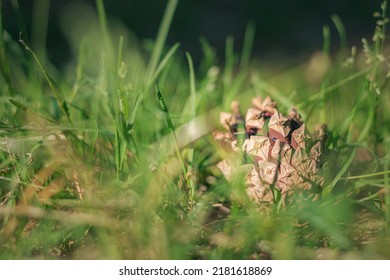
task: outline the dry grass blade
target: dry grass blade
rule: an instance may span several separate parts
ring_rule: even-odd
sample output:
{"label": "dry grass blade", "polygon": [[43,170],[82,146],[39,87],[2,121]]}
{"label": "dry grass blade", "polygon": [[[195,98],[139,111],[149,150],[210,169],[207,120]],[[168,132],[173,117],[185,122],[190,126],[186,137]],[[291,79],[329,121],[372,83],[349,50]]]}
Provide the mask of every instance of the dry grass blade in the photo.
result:
{"label": "dry grass blade", "polygon": [[88,225],[107,228],[111,229],[120,226],[115,220],[103,214],[90,214],[82,213],[72,214],[65,211],[53,210],[45,210],[39,207],[29,206],[17,206],[11,209],[8,209],[4,206],[0,206],[0,217],[4,217],[6,215],[11,215],[19,217],[26,217],[36,219],[44,219],[53,220],[61,222],[65,224],[82,225]]}

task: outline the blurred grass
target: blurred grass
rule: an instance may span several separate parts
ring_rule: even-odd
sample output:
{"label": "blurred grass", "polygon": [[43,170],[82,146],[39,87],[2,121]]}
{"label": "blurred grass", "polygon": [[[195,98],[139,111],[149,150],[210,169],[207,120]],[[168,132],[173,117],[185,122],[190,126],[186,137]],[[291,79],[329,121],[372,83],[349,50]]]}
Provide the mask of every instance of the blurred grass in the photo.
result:
{"label": "blurred grass", "polygon": [[[388,83],[389,69],[385,39],[387,18],[385,1],[377,18],[377,26],[372,40],[363,40],[363,47],[357,46],[348,54],[342,20],[336,16],[332,18],[340,37],[340,53],[329,54],[331,40],[328,27],[324,27],[324,50],[310,57],[306,63],[273,75],[273,65],[260,65],[249,59],[255,26],[248,24],[243,50],[239,56],[233,48],[234,37],[227,37],[224,62],[219,63],[215,51],[204,38],[200,41],[205,54],[198,69],[194,69],[190,54],[184,54],[177,43],[169,48],[165,42],[178,0],[169,0],[155,43],[140,43],[122,27],[111,23],[106,17],[102,0],[96,0],[97,15],[76,20],[68,13],[62,21],[70,24],[67,36],[73,46],[79,46],[78,53],[63,73],[42,58],[44,49],[31,49],[27,40],[23,43],[13,39],[0,23],[0,107],[0,258],[7,259],[313,259],[329,258],[390,259],[389,240],[389,156],[390,146],[389,117],[390,99]],[[246,195],[244,180],[226,181],[216,167],[220,154],[210,133],[217,127],[219,111],[227,109],[233,99],[239,100],[244,110],[249,107],[251,98],[256,95],[272,97],[283,112],[293,106],[298,107],[310,129],[326,120],[329,129],[323,170],[325,184],[318,201],[303,201],[261,214]],[[74,31],[84,22],[81,35]],[[154,83],[159,87],[155,96]]]}

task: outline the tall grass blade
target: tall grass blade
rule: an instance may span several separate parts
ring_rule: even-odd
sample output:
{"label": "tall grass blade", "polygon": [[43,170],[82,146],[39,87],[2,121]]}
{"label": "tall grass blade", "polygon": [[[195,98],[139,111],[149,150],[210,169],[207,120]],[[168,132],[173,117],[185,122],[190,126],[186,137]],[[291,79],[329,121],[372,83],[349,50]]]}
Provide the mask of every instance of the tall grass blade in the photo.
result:
{"label": "tall grass blade", "polygon": [[27,45],[23,40],[21,37],[21,33],[20,36],[19,42],[24,46],[27,51],[31,53],[32,56],[39,68],[43,74],[51,90],[54,95],[59,107],[67,118],[70,124],[71,123],[72,123],[70,116],[66,108],[65,109],[66,104],[60,97],[55,88],[45,69],[41,63],[37,56]]}
{"label": "tall grass blade", "polygon": [[45,65],[46,55],[46,44],[48,25],[50,5],[50,0],[35,0],[33,6],[32,29],[31,40],[31,44],[37,55],[40,59],[43,65]]}
{"label": "tall grass blade", "polygon": [[124,42],[124,38],[125,37],[121,36],[119,38],[118,49],[117,62],[116,64],[119,72],[119,69],[123,60],[123,54]]}
{"label": "tall grass blade", "polygon": [[345,52],[347,44],[347,42],[346,37],[347,39],[345,28],[339,16],[337,15],[332,15],[331,18],[338,32],[340,43],[340,49],[342,54]]}
{"label": "tall grass blade", "polygon": [[202,53],[203,55],[201,64],[200,69],[205,73],[213,66],[216,64],[216,52],[215,50],[210,44],[205,37],[201,37],[200,36],[199,41],[201,45]]}
{"label": "tall grass blade", "polygon": [[[107,19],[104,6],[104,1],[102,0],[96,0],[96,3],[99,20],[100,26],[102,33],[103,37],[103,41],[105,45],[108,55],[113,55],[113,51],[112,40],[109,32],[108,27]],[[110,58],[113,59],[113,57]]]}
{"label": "tall grass blade", "polygon": [[170,49],[161,61],[158,66],[153,76],[150,81],[150,83],[154,83],[159,75],[175,53],[180,46],[179,42],[174,45]]}
{"label": "tall grass blade", "polygon": [[152,79],[155,75],[156,69],[161,56],[170,27],[178,1],[179,0],[169,0],[161,22],[156,40],[148,67],[147,66],[146,83],[147,88],[153,84]]}
{"label": "tall grass blade", "polygon": [[[231,35],[226,38],[225,49],[225,63],[224,67],[223,80],[224,90],[227,91],[230,89],[230,85],[232,84],[233,75],[234,61],[234,39]],[[233,100],[225,100],[225,105],[231,102]]]}
{"label": "tall grass blade", "polygon": [[84,69],[86,61],[85,55],[86,57],[86,40],[83,40],[80,45],[79,49],[78,58],[78,62],[76,68],[76,78],[73,84],[70,96],[69,103],[71,103],[76,96],[81,86],[81,83],[83,76]]}
{"label": "tall grass blade", "polygon": [[184,161],[180,152],[180,149],[178,144],[177,137],[175,132],[175,128],[172,121],[167,107],[161,92],[157,85],[155,87],[156,94],[159,101],[159,104],[161,109],[164,113],[165,117],[168,127],[171,132],[176,150],[176,154],[178,158],[180,161],[183,174],[187,180],[188,186],[189,184],[187,175],[187,171],[185,166]]}
{"label": "tall grass blade", "polygon": [[[325,57],[329,57],[330,53],[331,43],[331,38],[330,29],[328,25],[324,25],[326,26],[323,26],[323,44],[322,55]],[[321,100],[322,110],[320,110],[320,118],[322,123],[327,123],[327,117],[326,106],[327,102],[326,101],[327,99],[324,91],[322,91],[326,88],[327,84],[327,79],[325,78],[321,84],[321,91],[323,94],[321,98],[320,97]]]}
{"label": "tall grass blade", "polygon": [[99,21],[103,39],[105,51],[104,56],[104,60],[103,62],[106,69],[106,81],[107,91],[116,98],[110,98],[109,101],[118,126],[121,123],[119,115],[120,115],[120,110],[119,106],[120,102],[120,98],[117,89],[117,68],[112,40],[108,27],[107,19],[104,6],[103,0],[96,0],[96,4],[98,13]]}
{"label": "tall grass blade", "polygon": [[[389,237],[390,235],[390,178],[389,173],[390,175],[390,157],[389,159],[390,151],[390,143],[388,141],[385,146],[385,152],[387,156],[385,159],[384,166],[384,170],[388,171],[389,172],[384,172],[384,177],[383,175],[384,180],[384,184],[387,189],[385,193],[385,201],[386,213],[385,211],[386,219],[386,232]],[[389,130],[386,130],[384,134],[386,141],[390,140],[390,135]]]}
{"label": "tall grass blade", "polygon": [[240,66],[241,69],[246,69],[249,65],[249,63],[253,46],[253,44],[255,36],[256,26],[254,22],[251,22],[247,24],[244,40],[243,47],[241,55]]}
{"label": "tall grass blade", "polygon": [[[189,69],[190,81],[190,91],[191,113],[191,121],[195,120],[196,114],[196,98],[195,77],[193,63],[192,59],[189,53],[186,53],[187,60]],[[194,163],[194,148],[195,144],[193,143],[192,143],[188,151],[188,173],[190,177],[189,179],[190,187],[190,196],[191,202],[193,201],[195,192],[195,183],[193,179],[194,171],[193,165]],[[194,122],[191,122],[191,125],[190,130],[191,136],[195,135],[195,126]]]}
{"label": "tall grass blade", "polygon": [[330,53],[331,41],[330,29],[328,25],[325,25],[323,28],[323,53],[327,55],[331,54]]}
{"label": "tall grass blade", "polygon": [[0,1],[0,62],[1,72],[8,85],[9,88],[10,86],[11,96],[12,94],[12,89],[11,91],[12,86],[11,81],[10,70],[9,63],[6,50],[6,46],[4,38],[3,19],[3,12],[2,1]]}

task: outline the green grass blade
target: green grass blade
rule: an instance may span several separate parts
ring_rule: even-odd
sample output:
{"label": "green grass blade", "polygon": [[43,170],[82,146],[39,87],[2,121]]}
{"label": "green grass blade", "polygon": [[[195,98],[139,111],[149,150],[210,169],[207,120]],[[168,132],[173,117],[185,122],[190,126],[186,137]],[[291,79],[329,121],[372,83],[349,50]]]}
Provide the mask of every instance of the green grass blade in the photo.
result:
{"label": "green grass blade", "polygon": [[196,113],[196,96],[195,79],[194,68],[192,59],[190,54],[186,52],[186,56],[188,64],[189,69],[190,83],[190,98],[192,106],[191,109],[191,119],[195,119]]}
{"label": "green grass blade", "polygon": [[133,128],[137,113],[139,108],[140,102],[142,99],[142,92],[139,92],[137,96],[133,107],[132,114],[130,115],[130,119],[128,120],[128,124],[130,129],[131,130],[127,132],[129,133]]}
{"label": "green grass blade", "polygon": [[[367,118],[366,116],[366,121],[361,131],[357,141],[359,143],[363,141],[369,137],[370,132],[372,132],[372,128],[374,124],[375,121],[376,107],[375,101],[373,101],[374,103],[373,105],[372,101],[369,101],[368,104],[369,104],[368,109]],[[376,99],[376,95],[370,94],[372,95],[368,95],[368,99]]]}
{"label": "green grass blade", "polygon": [[[190,81],[190,90],[191,112],[191,120],[195,120],[196,114],[196,98],[195,77],[193,63],[192,59],[189,53],[186,53],[187,60],[189,69]],[[194,162],[194,144],[193,142],[190,148],[189,147],[188,156],[188,172],[190,176],[191,176],[189,180],[190,186],[190,194],[191,202],[193,201],[195,192],[195,183],[193,179],[194,170],[193,166]],[[191,122],[190,133],[195,136],[195,129],[194,122]]]}
{"label": "green grass blade", "polygon": [[347,42],[346,37],[347,39],[345,28],[339,16],[337,15],[332,15],[331,18],[338,32],[339,37],[340,41],[340,48],[342,53],[344,53],[345,50],[347,45]]}
{"label": "green grass blade", "polygon": [[203,55],[200,68],[202,71],[202,73],[207,73],[210,67],[214,66],[216,63],[216,52],[215,50],[210,44],[205,37],[201,37],[200,36],[199,41],[201,45],[202,53]]}
{"label": "green grass blade", "polygon": [[10,98],[9,101],[12,104],[23,111],[27,111],[28,109],[29,108],[25,105],[19,102],[14,99]]}
{"label": "green grass blade", "polygon": [[[3,75],[9,87],[12,87],[11,82],[9,63],[6,50],[6,46],[4,38],[3,19],[3,12],[2,3],[0,0],[0,62],[1,72]],[[12,96],[12,91],[11,94]]]}
{"label": "green grass blade", "polygon": [[117,63],[118,72],[119,70],[119,69],[123,60],[123,52],[124,42],[124,38],[125,37],[121,36],[119,38],[118,48]]}
{"label": "green grass blade", "polygon": [[44,115],[39,112],[38,112],[31,110],[31,107],[27,106],[27,105],[15,100],[16,99],[10,98],[9,101],[10,103],[19,109],[23,111],[27,111],[32,113],[41,118],[49,122],[53,123],[57,123],[58,122],[51,117],[50,118]]}
{"label": "green grass blade", "polygon": [[[386,214],[385,212],[386,218],[386,222],[387,220],[386,227],[386,232],[389,237],[390,235],[390,190],[388,189],[387,190],[385,194],[385,198]],[[387,174],[384,174],[384,184],[386,187],[387,188],[390,188],[390,178],[389,173],[385,173]],[[390,167],[390,158],[387,158],[385,161],[384,165],[384,169],[389,171]],[[386,148],[386,152],[388,156],[390,153],[390,149],[389,144],[387,144]],[[385,135],[389,137],[390,135],[390,133],[387,132]]]}
{"label": "green grass blade", "polygon": [[164,112],[165,118],[167,122],[168,127],[172,134],[172,135],[176,150],[176,154],[177,156],[180,161],[184,177],[188,179],[187,176],[187,171],[185,166],[184,161],[180,152],[180,149],[178,144],[177,137],[175,132],[175,128],[172,121],[167,107],[161,92],[157,85],[155,87],[156,94],[159,101],[160,109]]}
{"label": "green grass blade", "polygon": [[344,118],[344,120],[340,123],[339,128],[342,135],[347,136],[350,134],[350,127],[354,120],[356,115],[361,107],[363,106],[364,102],[366,99],[367,93],[366,89],[362,89],[362,91],[357,98],[357,99],[348,113]]}
{"label": "green grass blade", "polygon": [[168,127],[172,134],[174,139],[175,144],[177,148],[176,151],[178,155],[178,157],[182,162],[184,168],[184,162],[181,156],[179,148],[177,142],[177,137],[175,132],[175,128],[172,121],[167,107],[161,92],[159,88],[156,85],[155,89],[157,97],[158,97],[160,108],[163,111]]}
{"label": "green grass blade", "polygon": [[102,33],[103,37],[103,41],[108,52],[108,56],[113,54],[113,50],[112,41],[108,28],[107,18],[106,15],[103,0],[96,0],[96,3],[99,20],[100,26]]}
{"label": "green grass blade", "polygon": [[123,167],[123,164],[126,158],[126,155],[127,145],[126,141],[122,140],[123,139],[120,134],[120,133],[117,128],[115,131],[115,154],[117,173],[117,177],[119,180],[119,176],[121,171]]}
{"label": "green grass blade", "polygon": [[68,123],[72,123],[70,116],[67,110],[66,110],[64,101],[62,100],[61,99],[54,86],[45,69],[41,63],[37,56],[27,45],[20,36],[19,42],[24,46],[27,51],[31,53],[32,56],[39,68],[43,74],[51,90],[55,97],[59,107],[67,118],[67,119],[70,122]]}
{"label": "green grass blade", "polygon": [[315,102],[325,97],[330,93],[336,89],[341,87],[346,84],[355,80],[365,75],[372,70],[372,67],[368,67],[366,68],[361,70],[343,79],[342,79],[335,83],[317,92],[312,95],[306,100],[298,104],[297,103],[297,107],[305,106],[308,103]]}
{"label": "green grass blade", "polygon": [[147,66],[146,83],[147,87],[152,86],[152,77],[154,77],[158,63],[160,59],[166,40],[170,27],[178,1],[179,0],[169,0],[161,22],[156,40],[148,67]]}
{"label": "green grass blade", "polygon": [[[234,58],[234,39],[231,35],[226,38],[225,51],[225,61],[223,77],[224,90],[227,91],[232,83],[233,76]],[[228,103],[226,104],[231,104],[229,103],[233,100],[226,100],[224,101]]]}
{"label": "green grass blade", "polygon": [[86,53],[86,40],[83,40],[80,45],[79,49],[78,58],[78,62],[76,68],[76,77],[72,87],[69,102],[70,104],[76,96],[80,88],[82,79],[83,77],[84,68],[86,63],[86,57],[85,59]]}
{"label": "green grass blade", "polygon": [[323,53],[327,55],[331,54],[330,53],[331,42],[331,38],[330,29],[328,25],[325,25],[323,28]]}
{"label": "green grass blade", "polygon": [[50,0],[41,0],[37,1],[34,1],[33,8],[32,24],[31,43],[32,48],[34,49],[37,55],[40,59],[43,65],[45,65],[46,55],[46,44],[49,16],[50,4]]}
{"label": "green grass blade", "polygon": [[240,63],[240,68],[243,69],[247,68],[249,65],[250,58],[253,46],[253,44],[255,36],[256,26],[254,22],[249,22],[246,28],[246,29],[243,46]]}
{"label": "green grass blade", "polygon": [[385,168],[385,171],[381,172],[379,172],[368,174],[354,176],[344,177],[346,178],[342,178],[340,179],[348,180],[359,179],[372,177],[380,175],[384,175],[387,176],[390,174],[390,170],[389,170]]}
{"label": "green grass blade", "polygon": [[349,167],[355,157],[356,153],[356,147],[353,147],[351,152],[349,156],[344,163],[342,167],[338,173],[331,182],[328,186],[324,187],[323,192],[324,195],[328,195],[333,189],[337,183],[342,177]]}
{"label": "green grass blade", "polygon": [[161,61],[158,66],[153,76],[150,81],[151,84],[155,82],[157,78],[167,64],[180,46],[179,42],[174,45],[170,49]]}

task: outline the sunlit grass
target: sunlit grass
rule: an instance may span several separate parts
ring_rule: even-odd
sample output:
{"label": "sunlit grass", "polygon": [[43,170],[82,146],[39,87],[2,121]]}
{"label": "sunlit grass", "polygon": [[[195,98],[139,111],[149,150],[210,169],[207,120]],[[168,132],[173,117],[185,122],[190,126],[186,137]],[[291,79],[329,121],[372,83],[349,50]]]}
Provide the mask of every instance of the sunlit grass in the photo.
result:
{"label": "sunlit grass", "polygon": [[[342,18],[332,17],[341,41],[339,54],[329,54],[329,27],[324,27],[324,49],[300,65],[269,78],[273,65],[262,65],[250,60],[255,26],[248,23],[242,53],[234,49],[234,38],[228,36],[222,62],[218,62],[215,50],[202,38],[200,44],[205,53],[198,69],[194,68],[191,55],[183,52],[179,45],[167,46],[166,39],[178,0],[169,0],[154,43],[137,41],[122,27],[112,24],[106,17],[102,0],[96,0],[97,14],[83,20],[82,33],[75,33],[75,26],[69,26],[68,37],[72,46],[79,46],[73,61],[61,72],[46,60],[45,51],[33,49],[25,32],[13,39],[6,31],[8,27],[0,25],[0,247],[0,259],[15,259],[285,259],[354,258],[365,259],[390,258],[389,219],[390,212],[389,173],[390,129],[388,73],[389,69],[385,40],[387,18],[385,1],[379,14],[373,40],[368,39],[351,51],[347,48]],[[294,106],[299,110],[310,130],[324,122],[329,127],[324,164],[322,171],[325,180],[319,200],[295,203],[263,213],[246,195],[244,180],[227,181],[216,166],[222,154],[211,134],[219,125],[219,111],[228,110],[232,100],[239,100],[243,111],[249,107],[251,98],[258,95],[272,97],[283,112]],[[65,14],[63,23],[71,23]]]}

